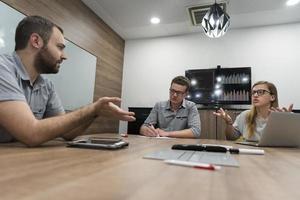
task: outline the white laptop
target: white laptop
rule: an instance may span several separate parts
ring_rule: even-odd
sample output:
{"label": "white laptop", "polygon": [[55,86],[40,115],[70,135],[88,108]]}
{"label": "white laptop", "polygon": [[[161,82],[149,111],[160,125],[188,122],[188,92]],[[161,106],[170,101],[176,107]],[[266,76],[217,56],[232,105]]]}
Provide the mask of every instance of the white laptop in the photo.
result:
{"label": "white laptop", "polygon": [[281,112],[272,112],[270,115],[266,126],[259,142],[237,142],[237,144],[241,144],[254,146],[267,147],[300,147],[300,114],[295,113]]}

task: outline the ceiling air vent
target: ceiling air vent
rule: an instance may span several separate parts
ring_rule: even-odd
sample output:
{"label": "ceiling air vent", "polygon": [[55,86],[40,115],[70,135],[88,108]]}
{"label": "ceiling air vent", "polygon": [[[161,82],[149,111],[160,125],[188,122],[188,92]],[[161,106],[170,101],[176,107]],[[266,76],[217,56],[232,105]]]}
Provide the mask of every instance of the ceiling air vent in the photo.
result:
{"label": "ceiling air vent", "polygon": [[[207,12],[213,4],[208,4],[206,5],[201,5],[189,7],[187,8],[188,10],[189,15],[191,20],[191,22],[193,26],[197,26],[201,25],[203,17],[204,17]],[[226,12],[226,3],[218,3],[222,9]]]}

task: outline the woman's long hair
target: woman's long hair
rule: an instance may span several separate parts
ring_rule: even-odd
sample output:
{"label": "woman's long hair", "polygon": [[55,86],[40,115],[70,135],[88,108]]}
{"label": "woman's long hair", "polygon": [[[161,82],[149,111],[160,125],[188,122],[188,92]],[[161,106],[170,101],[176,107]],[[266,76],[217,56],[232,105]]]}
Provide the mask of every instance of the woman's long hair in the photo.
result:
{"label": "woman's long hair", "polygon": [[[256,122],[255,120],[257,116],[257,109],[256,107],[252,105],[251,109],[246,118],[246,124],[248,131],[248,137],[250,138],[254,135],[254,131],[256,126]],[[277,90],[274,84],[267,81],[258,81],[260,82],[256,82],[252,87],[252,90],[255,86],[260,85],[265,85],[267,86],[269,91],[270,91],[270,94],[274,96],[274,100],[271,102],[270,107],[278,107],[278,99]]]}

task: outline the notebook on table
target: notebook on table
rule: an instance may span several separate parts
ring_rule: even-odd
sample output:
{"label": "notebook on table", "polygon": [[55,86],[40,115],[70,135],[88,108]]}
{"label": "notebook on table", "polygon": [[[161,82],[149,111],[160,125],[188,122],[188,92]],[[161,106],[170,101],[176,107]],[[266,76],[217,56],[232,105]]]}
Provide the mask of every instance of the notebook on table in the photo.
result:
{"label": "notebook on table", "polygon": [[268,121],[264,130],[263,131],[261,138],[259,142],[248,141],[236,142],[238,144],[249,145],[253,146],[266,147],[299,147],[300,145],[300,114],[295,113],[281,112],[272,112],[269,117]]}

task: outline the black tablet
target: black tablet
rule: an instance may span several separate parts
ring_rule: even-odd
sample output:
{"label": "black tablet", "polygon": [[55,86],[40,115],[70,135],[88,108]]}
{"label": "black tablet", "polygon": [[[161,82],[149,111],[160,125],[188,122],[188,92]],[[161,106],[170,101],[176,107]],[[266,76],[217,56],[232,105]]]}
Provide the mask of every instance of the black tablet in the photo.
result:
{"label": "black tablet", "polygon": [[74,140],[73,141],[67,142],[68,147],[86,148],[97,149],[119,149],[128,146],[129,144],[128,142],[124,141],[120,138],[107,138],[93,137],[89,137],[91,138]]}

